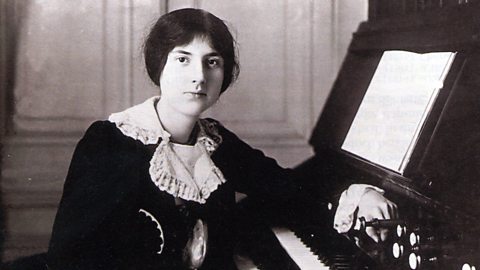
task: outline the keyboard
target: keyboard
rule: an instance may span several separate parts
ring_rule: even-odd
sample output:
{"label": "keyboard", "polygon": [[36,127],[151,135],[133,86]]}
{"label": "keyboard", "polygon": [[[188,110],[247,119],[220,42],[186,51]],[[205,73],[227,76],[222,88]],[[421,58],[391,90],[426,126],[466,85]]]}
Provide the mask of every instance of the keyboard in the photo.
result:
{"label": "keyboard", "polygon": [[289,256],[301,270],[328,270],[357,270],[376,269],[374,261],[354,245],[354,243],[345,237],[337,233],[331,228],[323,226],[295,226],[293,227],[273,227],[272,230],[283,249],[287,252]]}
{"label": "keyboard", "polygon": [[271,229],[279,241],[281,245],[285,250],[291,258],[301,270],[329,270],[330,268],[319,259],[301,240],[301,239],[296,236],[294,232],[287,228],[283,227],[275,227]]}

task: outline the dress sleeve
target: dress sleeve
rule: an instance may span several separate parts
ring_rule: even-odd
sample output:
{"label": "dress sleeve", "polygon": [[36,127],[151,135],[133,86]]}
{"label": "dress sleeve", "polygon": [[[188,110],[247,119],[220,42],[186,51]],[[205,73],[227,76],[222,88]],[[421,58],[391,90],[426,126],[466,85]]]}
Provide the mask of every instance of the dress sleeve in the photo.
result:
{"label": "dress sleeve", "polygon": [[286,200],[299,195],[303,188],[295,171],[288,168],[282,168],[275,160],[264,155],[262,151],[253,148],[239,138],[234,134],[223,127],[219,125],[220,133],[223,138],[223,142],[213,157],[228,180],[234,179],[236,190],[251,196],[279,200],[277,199]]}
{"label": "dress sleeve", "polygon": [[90,127],[78,144],[74,152],[64,186],[64,191],[55,220],[48,252],[48,261],[49,269],[113,269],[111,257],[115,251],[110,248],[108,237],[101,228],[117,209],[129,192],[133,192],[135,185],[127,180],[123,181],[117,180],[126,178],[119,175],[122,171],[120,166],[124,164],[125,155],[121,155],[121,149],[116,141],[115,127],[110,122],[95,122]]}

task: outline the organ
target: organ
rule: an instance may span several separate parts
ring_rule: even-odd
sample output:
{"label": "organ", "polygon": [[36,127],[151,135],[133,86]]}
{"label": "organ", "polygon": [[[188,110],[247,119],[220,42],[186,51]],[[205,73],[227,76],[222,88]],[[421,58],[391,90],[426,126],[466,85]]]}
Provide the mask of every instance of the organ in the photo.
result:
{"label": "organ", "polygon": [[[281,247],[288,253],[269,259],[281,261],[278,269],[460,269],[465,270],[480,269],[480,227],[478,222],[480,214],[480,88],[480,1],[472,0],[369,0],[369,20],[362,23],[354,34],[349,49],[325,107],[312,134],[310,142],[316,154],[297,168],[308,187],[303,202],[292,206],[286,203],[274,211],[282,217],[273,222],[273,234],[262,240],[264,246],[267,242]],[[346,237],[337,235],[331,228],[331,220],[317,217],[333,216],[328,206],[338,200],[338,193],[326,194],[322,190],[341,190],[353,182],[368,183],[384,188],[388,197],[398,204],[402,220],[388,220],[362,221],[362,230],[369,226],[389,228],[390,238],[381,244],[371,243],[368,249],[361,251]],[[297,257],[287,243],[292,243],[293,250],[302,250],[298,245],[306,247],[299,255],[309,253],[324,265],[303,266],[301,262],[310,260]],[[260,269],[266,265],[259,256],[252,255]]]}

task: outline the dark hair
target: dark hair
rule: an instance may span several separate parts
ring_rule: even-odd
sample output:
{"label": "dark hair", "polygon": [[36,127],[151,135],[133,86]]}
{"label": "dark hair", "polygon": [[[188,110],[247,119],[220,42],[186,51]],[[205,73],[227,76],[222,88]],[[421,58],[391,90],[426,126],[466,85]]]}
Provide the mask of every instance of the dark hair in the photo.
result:
{"label": "dark hair", "polygon": [[145,42],[144,49],[144,55],[147,72],[152,81],[159,86],[160,77],[167,60],[168,55],[176,46],[180,46],[188,44],[196,37],[200,36],[208,38],[213,48],[221,55],[224,60],[224,77],[221,89],[222,94],[237,77],[239,73],[239,67],[235,51],[235,41],[228,28],[223,21],[209,12],[199,9],[188,8],[173,11],[160,17],[150,31]]}

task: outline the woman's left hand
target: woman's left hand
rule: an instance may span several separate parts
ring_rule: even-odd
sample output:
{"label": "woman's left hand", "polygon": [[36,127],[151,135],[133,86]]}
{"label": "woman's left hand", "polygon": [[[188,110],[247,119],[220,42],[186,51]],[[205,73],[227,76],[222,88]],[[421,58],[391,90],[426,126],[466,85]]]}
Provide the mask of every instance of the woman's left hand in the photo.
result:
{"label": "woman's left hand", "polygon": [[[373,189],[368,189],[363,195],[360,200],[358,206],[358,211],[356,214],[356,220],[354,226],[355,229],[359,229],[360,225],[359,218],[363,217],[366,221],[370,221],[374,219],[382,220],[387,219],[398,219],[398,212],[397,205],[383,196],[382,194],[377,191]],[[365,232],[368,236],[376,242],[383,241],[387,240],[388,234],[388,228],[380,228],[376,229],[372,227],[366,227]]]}

